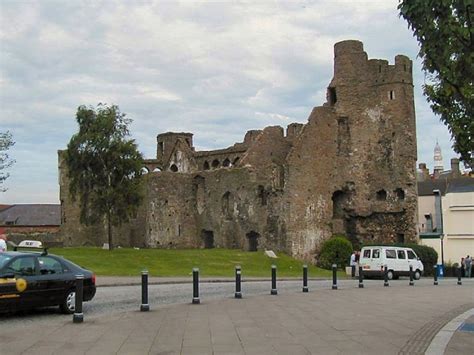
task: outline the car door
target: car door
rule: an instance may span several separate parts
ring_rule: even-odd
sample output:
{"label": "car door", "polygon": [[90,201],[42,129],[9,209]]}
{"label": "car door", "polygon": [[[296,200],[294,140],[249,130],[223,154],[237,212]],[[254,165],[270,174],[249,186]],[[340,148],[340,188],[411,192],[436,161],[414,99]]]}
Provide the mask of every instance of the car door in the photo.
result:
{"label": "car door", "polygon": [[26,280],[26,287],[23,292],[19,292],[19,296],[17,305],[21,308],[34,307],[38,305],[41,301],[38,297],[38,267],[37,260],[35,255],[22,255],[11,260],[4,268],[5,272],[14,274],[16,280],[21,279]]}
{"label": "car door", "polygon": [[397,261],[399,270],[401,275],[408,275],[409,271],[409,267],[407,258],[406,253],[406,251],[402,249],[398,249],[400,250],[397,250]]}
{"label": "car door", "polygon": [[408,259],[408,271],[407,271],[409,274],[409,267],[412,266],[414,272],[417,268],[417,264],[418,259],[415,253],[411,250],[406,250]]}
{"label": "car door", "polygon": [[56,305],[61,303],[66,288],[65,281],[65,272],[69,272],[58,259],[51,256],[38,256],[39,271],[38,280],[39,286],[38,286],[41,297],[45,305]]}

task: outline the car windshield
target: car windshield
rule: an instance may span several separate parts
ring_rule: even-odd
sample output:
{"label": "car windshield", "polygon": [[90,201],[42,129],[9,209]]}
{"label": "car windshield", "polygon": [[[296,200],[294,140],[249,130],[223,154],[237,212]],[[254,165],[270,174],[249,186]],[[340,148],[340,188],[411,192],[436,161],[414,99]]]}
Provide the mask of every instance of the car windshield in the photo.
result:
{"label": "car windshield", "polygon": [[4,264],[5,266],[6,264],[12,257],[11,255],[0,254],[0,269],[3,268]]}

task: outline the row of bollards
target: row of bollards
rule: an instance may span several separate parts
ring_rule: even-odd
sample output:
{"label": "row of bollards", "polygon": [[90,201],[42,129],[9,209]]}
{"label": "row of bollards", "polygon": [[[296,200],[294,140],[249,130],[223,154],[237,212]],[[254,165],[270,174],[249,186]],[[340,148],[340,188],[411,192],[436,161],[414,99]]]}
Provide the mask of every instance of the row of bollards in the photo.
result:
{"label": "row of bollards", "polygon": [[[82,309],[83,299],[83,291],[84,275],[76,275],[75,310],[73,316],[73,323],[82,323],[84,318]],[[144,269],[141,273],[141,292],[142,290],[140,311],[149,311],[150,307],[148,301],[148,271]],[[194,267],[192,271],[193,279],[193,293],[192,304],[200,304],[199,291],[199,269]],[[241,280],[241,266],[235,266],[235,292],[234,296],[237,300],[242,298]],[[271,265],[271,295],[278,295],[276,278],[277,270],[276,265]],[[303,264],[303,285],[302,292],[306,293],[309,292],[308,283],[308,266]],[[337,264],[332,264],[332,289],[337,291]],[[358,268],[358,288],[364,288],[363,281],[364,277],[362,265]],[[383,273],[384,287],[389,287],[388,270],[386,265],[382,270]],[[414,287],[414,276],[413,267],[410,265],[409,276],[410,278],[409,285]],[[457,284],[462,286],[461,275],[461,269],[457,269]],[[438,285],[437,267],[434,265],[434,285]]]}

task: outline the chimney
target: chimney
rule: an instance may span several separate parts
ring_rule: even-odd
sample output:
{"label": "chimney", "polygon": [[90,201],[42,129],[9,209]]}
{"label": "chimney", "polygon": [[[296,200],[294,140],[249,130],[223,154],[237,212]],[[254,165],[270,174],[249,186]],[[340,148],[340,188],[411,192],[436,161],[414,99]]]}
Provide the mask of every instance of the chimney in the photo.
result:
{"label": "chimney", "polygon": [[451,161],[451,177],[454,178],[459,177],[460,175],[459,163],[459,159],[457,158],[452,158]]}
{"label": "chimney", "polygon": [[427,168],[426,163],[419,163],[419,165],[418,167],[422,174],[423,180],[421,181],[429,180],[429,170]]}

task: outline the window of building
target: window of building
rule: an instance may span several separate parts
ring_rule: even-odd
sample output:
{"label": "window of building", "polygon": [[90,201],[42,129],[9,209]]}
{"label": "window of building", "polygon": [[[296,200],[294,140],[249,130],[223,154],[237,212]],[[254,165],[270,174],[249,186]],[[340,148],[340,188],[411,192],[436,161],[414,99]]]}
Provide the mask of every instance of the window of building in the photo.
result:
{"label": "window of building", "polygon": [[212,167],[215,168],[219,167],[219,160],[216,159],[212,161]]}
{"label": "window of building", "polygon": [[386,191],[382,189],[382,190],[377,191],[376,193],[376,197],[378,201],[385,201],[387,198],[387,193]]}
{"label": "window of building", "polygon": [[336,88],[332,87],[328,87],[327,92],[327,99],[328,103],[332,106],[337,102],[337,99]]}
{"label": "window of building", "polygon": [[172,164],[170,168],[171,171],[174,172],[178,172],[178,167],[174,164]]}
{"label": "window of building", "polygon": [[207,161],[205,161],[203,165],[203,169],[205,170],[209,170],[210,168],[209,162]]}
{"label": "window of building", "polygon": [[395,194],[396,194],[398,200],[404,200],[405,198],[405,193],[403,189],[402,188],[398,188],[395,190]]}
{"label": "window of building", "polygon": [[390,100],[395,100],[395,92],[396,91],[390,90],[388,94]]}
{"label": "window of building", "polygon": [[230,165],[230,160],[226,158],[223,162],[223,167],[229,167]]}

